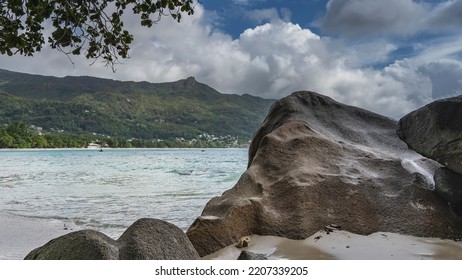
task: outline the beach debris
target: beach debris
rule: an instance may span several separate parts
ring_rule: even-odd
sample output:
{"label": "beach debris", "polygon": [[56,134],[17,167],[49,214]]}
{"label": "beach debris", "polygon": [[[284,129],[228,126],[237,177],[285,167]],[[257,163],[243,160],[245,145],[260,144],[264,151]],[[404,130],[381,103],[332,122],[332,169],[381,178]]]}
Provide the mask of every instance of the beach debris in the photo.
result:
{"label": "beach debris", "polygon": [[320,235],[315,237],[314,238],[315,243],[316,242],[323,237]]}
{"label": "beach debris", "polygon": [[238,248],[241,248],[248,247],[251,241],[251,240],[250,236],[244,236],[240,238],[238,242],[235,246]]}

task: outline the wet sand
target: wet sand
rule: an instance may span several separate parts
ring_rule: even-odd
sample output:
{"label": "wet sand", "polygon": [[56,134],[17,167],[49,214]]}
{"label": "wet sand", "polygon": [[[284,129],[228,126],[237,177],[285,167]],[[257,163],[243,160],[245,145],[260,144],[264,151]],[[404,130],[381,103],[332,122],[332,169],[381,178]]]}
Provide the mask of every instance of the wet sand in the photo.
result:
{"label": "wet sand", "polygon": [[207,256],[203,259],[213,259],[236,260],[243,249],[254,253],[263,254],[269,259],[314,260],[331,260],[335,259],[348,260],[415,260],[424,259],[455,260],[462,259],[462,242],[458,242],[451,240],[445,240],[434,238],[423,238],[390,233],[379,232],[366,236],[359,235],[344,231],[337,230],[328,234],[324,231],[320,231],[305,240],[290,240],[282,237],[253,235],[249,247],[241,249],[236,248],[234,245],[228,246],[217,252]]}
{"label": "wet sand", "polygon": [[[422,238],[391,233],[380,232],[365,236],[359,235],[344,231],[338,230],[328,233],[323,230],[304,240],[291,240],[281,237],[252,235],[249,247],[240,249],[232,245],[206,257],[202,259],[213,259],[236,260],[242,250],[263,254],[269,259],[314,260],[330,260],[334,259],[355,260],[387,260],[428,259],[457,260],[462,259],[462,242],[432,238]],[[78,229],[73,225],[64,225],[62,221],[31,218],[0,213],[0,260],[15,260],[22,259],[32,250],[43,245],[52,239]]]}
{"label": "wet sand", "polygon": [[32,250],[43,245],[52,239],[71,232],[71,228],[74,229],[73,225],[67,225],[65,230],[63,222],[56,220],[49,220],[30,218],[3,213],[0,213],[0,223],[1,227],[0,232],[0,260],[15,260],[22,259]]}

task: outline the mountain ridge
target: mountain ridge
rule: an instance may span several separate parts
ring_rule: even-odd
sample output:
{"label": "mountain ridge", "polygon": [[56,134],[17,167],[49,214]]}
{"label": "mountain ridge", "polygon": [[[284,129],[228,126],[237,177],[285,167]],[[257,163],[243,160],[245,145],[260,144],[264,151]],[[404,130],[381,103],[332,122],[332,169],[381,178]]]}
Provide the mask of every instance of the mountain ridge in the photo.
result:
{"label": "mountain ridge", "polygon": [[20,120],[32,125],[43,127],[45,130],[56,129],[74,133],[95,133],[128,138],[151,139],[173,139],[177,137],[192,138],[203,133],[224,136],[229,135],[243,139],[250,139],[253,133],[264,118],[273,100],[248,95],[224,94],[205,84],[196,81],[193,76],[174,82],[156,83],[113,80],[88,76],[67,76],[62,78],[21,73],[0,69],[0,90],[3,94],[0,104],[0,123],[9,123]]}

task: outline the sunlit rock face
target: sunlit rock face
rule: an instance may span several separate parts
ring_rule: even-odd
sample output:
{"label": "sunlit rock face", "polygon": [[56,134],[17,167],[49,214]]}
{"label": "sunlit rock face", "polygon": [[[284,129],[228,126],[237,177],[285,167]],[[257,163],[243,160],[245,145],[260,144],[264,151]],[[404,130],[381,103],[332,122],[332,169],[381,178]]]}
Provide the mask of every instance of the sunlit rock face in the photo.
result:
{"label": "sunlit rock face", "polygon": [[418,236],[450,238],[462,234],[462,221],[434,191],[433,173],[440,165],[414,152],[396,134],[397,122],[365,110],[339,103],[328,97],[312,92],[297,92],[276,102],[272,107],[267,117],[255,134],[249,150],[248,169],[233,188],[209,201],[202,213],[187,231],[187,235],[201,256],[207,255],[235,242],[241,237],[250,234],[283,236],[292,239],[305,239],[329,224],[337,224],[344,230],[360,234],[369,234],[380,231],[400,233]]}

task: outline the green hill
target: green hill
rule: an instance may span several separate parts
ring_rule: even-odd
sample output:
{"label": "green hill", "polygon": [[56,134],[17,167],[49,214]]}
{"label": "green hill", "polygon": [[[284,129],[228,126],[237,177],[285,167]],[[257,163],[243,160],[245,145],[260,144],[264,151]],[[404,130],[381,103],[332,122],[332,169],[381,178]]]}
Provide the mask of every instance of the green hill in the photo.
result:
{"label": "green hill", "polygon": [[263,119],[273,101],[248,95],[223,94],[204,84],[198,82],[192,77],[175,82],[166,83],[126,82],[90,77],[68,77],[60,78],[12,72],[0,69],[0,124],[9,124],[15,121],[22,121],[30,125],[42,127],[46,131],[57,130],[75,134],[94,133],[116,137],[146,139],[173,139],[180,137],[192,139],[203,133],[218,136],[230,135],[242,139],[250,139],[252,135]]}

